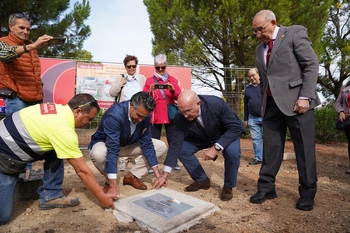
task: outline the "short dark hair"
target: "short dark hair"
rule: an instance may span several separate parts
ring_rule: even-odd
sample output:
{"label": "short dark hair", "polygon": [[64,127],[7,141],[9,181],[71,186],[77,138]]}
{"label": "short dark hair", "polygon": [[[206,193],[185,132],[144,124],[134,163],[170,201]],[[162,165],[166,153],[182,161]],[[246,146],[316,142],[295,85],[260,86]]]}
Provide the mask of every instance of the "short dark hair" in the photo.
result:
{"label": "short dark hair", "polygon": [[92,108],[97,108],[98,113],[100,111],[100,107],[99,107],[97,102],[95,98],[91,95],[86,93],[81,93],[76,95],[68,102],[68,104],[72,110],[79,108],[81,108],[84,113],[88,113],[90,112]]}
{"label": "short dark hair", "polygon": [[123,62],[125,66],[126,65],[127,65],[128,62],[134,60],[135,60],[136,66],[138,63],[138,58],[136,56],[132,55],[126,55],[126,57],[125,57]]}
{"label": "short dark hair", "polygon": [[147,111],[152,112],[154,109],[156,104],[152,96],[145,92],[141,91],[132,96],[130,101],[131,101],[132,104],[136,109],[140,107],[141,104]]}

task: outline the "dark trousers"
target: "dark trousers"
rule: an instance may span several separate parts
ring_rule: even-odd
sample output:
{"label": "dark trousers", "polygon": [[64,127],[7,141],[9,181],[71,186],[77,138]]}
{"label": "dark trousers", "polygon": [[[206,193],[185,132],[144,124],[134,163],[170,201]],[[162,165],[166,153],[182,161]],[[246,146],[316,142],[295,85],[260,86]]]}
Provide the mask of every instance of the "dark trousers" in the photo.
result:
{"label": "dark trousers", "polygon": [[[185,168],[188,172],[192,179],[199,182],[204,181],[208,177],[195,154],[197,151],[213,146],[208,144],[188,142],[187,140],[182,143],[181,152],[179,158]],[[238,171],[240,164],[240,138],[239,138],[229,144],[223,151],[224,163],[224,185],[227,187],[232,188],[236,187],[236,183],[237,179]]]}
{"label": "dark trousers", "polygon": [[[159,139],[160,141],[161,133],[161,132],[163,124],[151,124],[151,132],[152,138]],[[169,146],[170,144],[172,135],[174,131],[174,124],[164,124],[166,133],[166,136],[167,140]]]}
{"label": "dark trousers", "polygon": [[258,191],[269,192],[275,190],[275,180],[283,159],[284,150],[287,128],[288,126],[293,143],[296,156],[297,165],[299,176],[299,195],[307,197],[314,198],[317,188],[317,174],[316,167],[315,144],[314,109],[310,110],[303,114],[298,114],[294,116],[286,116],[279,110],[272,97],[268,97],[265,115],[263,119],[263,163],[260,170],[258,184]]}

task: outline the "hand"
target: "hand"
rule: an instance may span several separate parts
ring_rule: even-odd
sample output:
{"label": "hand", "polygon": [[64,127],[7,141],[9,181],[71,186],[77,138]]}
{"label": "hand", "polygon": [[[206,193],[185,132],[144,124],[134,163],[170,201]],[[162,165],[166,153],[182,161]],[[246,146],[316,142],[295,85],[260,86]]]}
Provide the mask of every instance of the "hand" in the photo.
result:
{"label": "hand", "polygon": [[47,47],[48,45],[48,43],[46,43],[54,37],[45,34],[45,35],[42,36],[37,39],[33,44],[35,48],[40,48]]}
{"label": "hand", "polygon": [[154,91],[155,89],[155,83],[151,84],[149,89],[148,92],[150,93]]}
{"label": "hand", "polygon": [[164,186],[165,188],[168,184],[168,180],[162,176],[159,176],[154,182],[152,186],[152,189],[158,189]]}
{"label": "hand", "polygon": [[120,81],[121,84],[124,85],[125,85],[127,81],[126,78],[127,77],[123,77]]}
{"label": "hand", "polygon": [[204,160],[214,160],[217,156],[217,151],[213,145],[212,147],[207,150],[204,154],[202,158]]}
{"label": "hand", "polygon": [[244,126],[246,127],[250,126],[248,124],[248,121],[244,121]]}
{"label": "hand", "polygon": [[108,194],[108,191],[102,199],[99,199],[99,203],[102,208],[112,208],[114,210],[115,208],[113,200],[114,200],[114,195],[112,194]]}
{"label": "hand", "polygon": [[168,83],[167,82],[168,88],[168,90],[172,92],[175,92],[175,90],[172,84]]}
{"label": "hand", "polygon": [[301,114],[305,113],[309,108],[310,104],[310,103],[308,99],[298,99],[295,104],[294,107],[293,111]]}
{"label": "hand", "polygon": [[112,187],[114,188],[110,187],[109,189],[106,193],[106,194],[111,196],[113,199],[114,200],[115,200],[119,199],[120,195],[119,189],[117,185],[116,187]]}
{"label": "hand", "polygon": [[342,111],[343,112],[339,112],[339,116],[338,116],[340,121],[343,122],[345,120],[346,116],[344,112]]}

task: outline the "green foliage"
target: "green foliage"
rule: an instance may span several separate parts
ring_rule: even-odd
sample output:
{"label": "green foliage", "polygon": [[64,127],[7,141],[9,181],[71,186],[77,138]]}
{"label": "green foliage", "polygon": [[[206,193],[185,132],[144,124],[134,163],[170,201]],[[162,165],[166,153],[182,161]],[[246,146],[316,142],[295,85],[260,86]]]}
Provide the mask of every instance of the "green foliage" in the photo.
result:
{"label": "green foliage", "polygon": [[347,142],[344,132],[340,130],[336,130],[335,127],[335,122],[338,116],[333,105],[334,104],[329,104],[325,106],[324,107],[315,109],[315,127],[316,141],[321,143],[334,142]]}
{"label": "green foliage", "polygon": [[333,96],[338,97],[343,82],[350,77],[350,6],[350,2],[347,0],[333,0],[333,4],[331,6],[328,18],[328,22],[324,30],[324,34],[321,42],[324,52],[321,58],[320,64],[324,69],[324,73],[319,78],[318,82],[321,86],[320,90],[325,97]]}
{"label": "green foliage", "polygon": [[72,11],[67,13],[66,12],[69,7],[69,0],[20,0],[16,1],[10,0],[2,0],[0,3],[0,36],[6,36],[8,33],[8,17],[13,13],[22,12],[29,16],[31,20],[31,32],[30,39],[34,41],[39,37],[45,34],[57,37],[66,37],[67,39],[65,45],[53,46],[46,48],[38,49],[39,56],[52,57],[73,58],[81,60],[92,60],[92,55],[87,51],[82,49],[83,43],[91,34],[91,30],[89,26],[84,24],[84,22],[90,15],[90,5],[88,0],[84,0],[75,3]]}

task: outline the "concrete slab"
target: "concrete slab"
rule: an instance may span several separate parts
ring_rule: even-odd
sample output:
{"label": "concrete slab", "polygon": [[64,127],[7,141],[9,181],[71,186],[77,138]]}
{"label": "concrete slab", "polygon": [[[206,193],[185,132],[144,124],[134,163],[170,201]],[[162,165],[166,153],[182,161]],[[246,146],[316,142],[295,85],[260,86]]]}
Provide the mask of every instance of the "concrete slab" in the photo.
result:
{"label": "concrete slab", "polygon": [[200,220],[220,209],[216,205],[182,193],[164,187],[158,190],[152,190],[130,197],[119,200],[115,202],[116,209],[125,215],[133,218],[142,229],[152,233],[175,233],[184,231],[195,225],[200,223]]}
{"label": "concrete slab", "polygon": [[295,160],[296,158],[295,153],[284,153],[283,158],[283,160]]}

